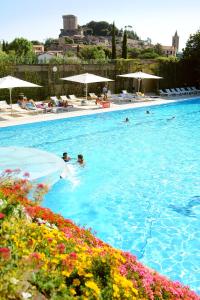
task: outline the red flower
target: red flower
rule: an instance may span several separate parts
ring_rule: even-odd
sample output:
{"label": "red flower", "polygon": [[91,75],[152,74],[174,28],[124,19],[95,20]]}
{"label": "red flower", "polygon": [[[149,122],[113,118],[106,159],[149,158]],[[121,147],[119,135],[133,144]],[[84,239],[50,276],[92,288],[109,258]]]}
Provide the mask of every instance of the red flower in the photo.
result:
{"label": "red flower", "polygon": [[45,185],[41,183],[37,185],[38,190],[39,189],[43,189],[45,186]]}
{"label": "red flower", "polygon": [[0,214],[0,219],[3,219],[5,216],[5,214],[1,213]]}
{"label": "red flower", "polygon": [[64,243],[61,243],[57,245],[57,248],[60,254],[65,252],[65,248],[66,248]]}
{"label": "red flower", "polygon": [[5,259],[9,259],[10,255],[10,249],[5,247],[3,248],[4,247],[0,248],[0,256],[4,258]]}

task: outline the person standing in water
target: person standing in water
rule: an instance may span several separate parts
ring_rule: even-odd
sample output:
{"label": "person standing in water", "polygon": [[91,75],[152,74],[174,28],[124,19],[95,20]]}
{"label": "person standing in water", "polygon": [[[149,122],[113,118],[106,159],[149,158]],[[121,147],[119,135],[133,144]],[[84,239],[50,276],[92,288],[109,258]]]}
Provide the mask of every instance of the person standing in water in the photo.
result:
{"label": "person standing in water", "polygon": [[67,152],[64,152],[62,158],[65,162],[69,162],[71,159],[72,158],[68,156]]}
{"label": "person standing in water", "polygon": [[77,163],[82,166],[86,165],[85,164],[84,159],[82,154],[79,154],[77,158]]}

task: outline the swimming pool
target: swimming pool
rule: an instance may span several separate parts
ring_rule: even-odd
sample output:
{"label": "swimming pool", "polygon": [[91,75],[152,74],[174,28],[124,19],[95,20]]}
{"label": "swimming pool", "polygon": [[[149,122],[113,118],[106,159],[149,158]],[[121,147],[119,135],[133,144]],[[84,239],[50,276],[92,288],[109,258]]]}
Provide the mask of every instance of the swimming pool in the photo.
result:
{"label": "swimming pool", "polygon": [[[145,108],[141,108],[82,117],[4,128],[0,128],[0,146],[17,146],[32,147],[51,152],[60,156],[66,151],[74,158],[80,153],[84,154],[86,166],[81,168],[74,164],[75,178],[74,184],[63,180],[58,181],[45,198],[44,205],[81,225],[85,225],[97,232],[97,236],[115,247],[132,252],[146,265],[156,270],[174,280],[178,280],[200,293],[199,265],[200,261],[199,247],[200,243],[199,225],[200,201],[200,99],[195,100]],[[126,116],[130,119],[129,123],[122,122]],[[145,113],[146,109],[150,110],[150,114]]]}

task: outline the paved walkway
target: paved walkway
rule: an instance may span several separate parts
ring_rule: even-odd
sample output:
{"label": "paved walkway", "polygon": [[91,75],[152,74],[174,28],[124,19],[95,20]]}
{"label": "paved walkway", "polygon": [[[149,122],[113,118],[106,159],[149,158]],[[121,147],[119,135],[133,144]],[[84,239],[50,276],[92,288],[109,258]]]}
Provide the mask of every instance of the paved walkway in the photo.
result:
{"label": "paved walkway", "polygon": [[67,112],[55,113],[46,113],[33,115],[27,114],[15,114],[11,115],[10,113],[0,113],[0,127],[5,127],[24,124],[33,123],[52,120],[69,118],[88,115],[103,113],[114,111],[124,110],[128,109],[158,105],[169,103],[190,99],[198,97],[191,97],[186,99],[184,97],[174,98],[168,99],[158,98],[149,98],[149,100],[142,101],[142,100],[136,103],[111,103],[111,107],[103,109],[98,107],[96,108],[88,106],[80,107],[75,107],[74,109]]}

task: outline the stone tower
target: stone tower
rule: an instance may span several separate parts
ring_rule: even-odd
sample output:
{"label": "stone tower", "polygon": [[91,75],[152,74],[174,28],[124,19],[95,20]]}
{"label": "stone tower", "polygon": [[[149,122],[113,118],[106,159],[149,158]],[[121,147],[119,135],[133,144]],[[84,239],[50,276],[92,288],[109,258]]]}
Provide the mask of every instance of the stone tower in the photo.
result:
{"label": "stone tower", "polygon": [[74,31],[78,29],[78,24],[77,17],[73,15],[63,15],[63,29],[66,31]]}
{"label": "stone tower", "polygon": [[72,36],[82,34],[80,29],[78,25],[78,18],[76,16],[72,15],[63,15],[63,29],[61,29],[61,33],[60,33],[59,37],[66,36]]}
{"label": "stone tower", "polygon": [[176,49],[176,53],[178,51],[179,47],[179,37],[177,33],[177,30],[172,38],[172,46]]}

